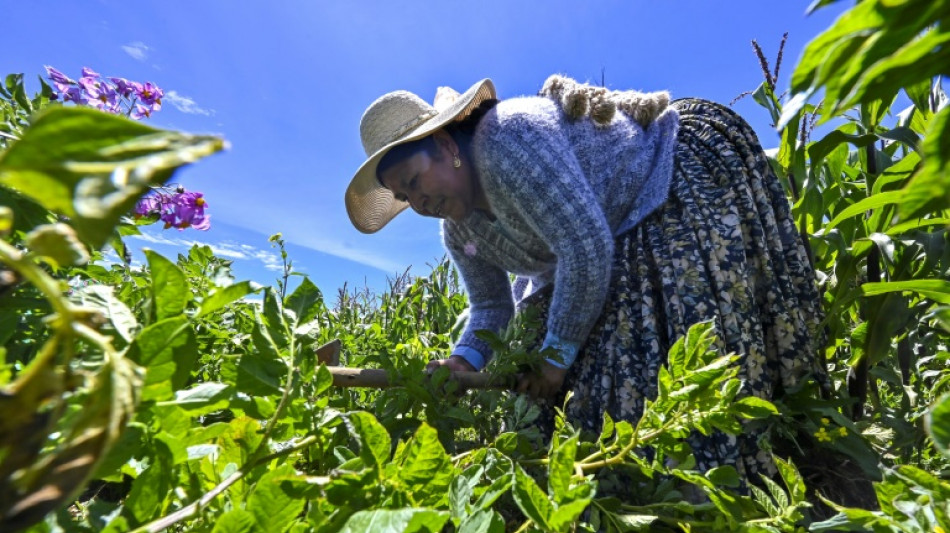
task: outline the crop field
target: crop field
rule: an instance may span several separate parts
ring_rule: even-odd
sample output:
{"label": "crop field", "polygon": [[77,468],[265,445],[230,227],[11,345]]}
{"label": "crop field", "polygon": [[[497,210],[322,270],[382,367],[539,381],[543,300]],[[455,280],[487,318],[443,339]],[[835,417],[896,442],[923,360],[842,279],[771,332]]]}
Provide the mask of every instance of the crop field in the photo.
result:
{"label": "crop field", "polygon": [[[177,169],[225,148],[220,137],[156,129],[134,119],[148,118],[149,87],[115,85],[118,95],[133,99],[119,115],[62,101],[56,81],[29,96],[21,73],[7,76],[0,90],[0,531],[62,532],[343,532],[822,531],[950,532],[950,110],[943,84],[950,71],[950,0],[863,0],[812,41],[790,73],[790,91],[777,88],[777,69],[760,53],[765,81],[750,95],[782,133],[780,147],[769,157],[788,194],[795,223],[806,238],[823,301],[827,382],[810,381],[775,403],[741,395],[734,355],[714,351],[710,323],[698,323],[673,347],[659,376],[658,391],[637,423],[602,418],[600,434],[581,432],[562,417],[562,405],[541,405],[505,389],[510,379],[540,363],[537,313],[525,308],[501,334],[483,333],[497,355],[486,369],[488,386],[465,388],[445,369],[427,375],[426,362],[447,357],[467,318],[467,302],[458,273],[446,259],[422,276],[393,278],[387,291],[342,289],[328,294],[295,270],[280,233],[269,240],[284,262],[282,275],[270,288],[234,278],[230,261],[199,245],[174,258],[148,251],[142,268],[106,258],[105,249],[127,257],[125,239],[150,222],[181,228],[206,224],[201,194],[168,187]],[[735,435],[750,427],[765,428],[761,451],[774,457],[776,474],[745,484],[731,465],[698,472],[686,436],[718,430]],[[389,387],[342,387],[337,368],[380,369]]]}

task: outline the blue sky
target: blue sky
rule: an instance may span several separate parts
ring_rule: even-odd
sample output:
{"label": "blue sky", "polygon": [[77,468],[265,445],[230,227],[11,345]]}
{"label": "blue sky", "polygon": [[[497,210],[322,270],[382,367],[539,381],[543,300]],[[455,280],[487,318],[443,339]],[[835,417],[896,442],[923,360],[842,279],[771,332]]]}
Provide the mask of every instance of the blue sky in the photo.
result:
{"label": "blue sky", "polygon": [[[153,126],[224,135],[232,149],[182,170],[175,179],[187,188],[205,192],[212,217],[211,231],[149,231],[146,238],[129,241],[137,248],[147,246],[172,257],[195,242],[209,244],[223,256],[233,258],[237,277],[271,285],[280,260],[266,237],[282,231],[296,269],[310,276],[325,293],[332,294],[343,285],[384,289],[387,279],[411,266],[421,275],[442,255],[437,221],[404,213],[376,235],[363,235],[351,227],[341,200],[349,180],[364,158],[358,131],[359,117],[376,96],[404,88],[430,101],[441,84],[462,91],[481,78],[492,78],[502,98],[536,93],[547,76],[557,72],[591,82],[604,78],[609,89],[670,90],[674,97],[696,96],[727,103],[763,80],[749,41],[756,38],[771,60],[785,31],[789,33],[779,85],[784,88],[804,46],[851,4],[845,1],[805,17],[807,3],[790,0],[691,0],[397,1],[295,1],[173,0],[145,3],[104,0],[0,0],[7,50],[0,58],[0,74],[25,72],[33,90],[45,64],[76,78],[84,65],[106,75],[156,83],[166,91],[165,108],[149,121]],[[766,113],[747,97],[734,107],[751,122],[766,148],[778,143]]]}

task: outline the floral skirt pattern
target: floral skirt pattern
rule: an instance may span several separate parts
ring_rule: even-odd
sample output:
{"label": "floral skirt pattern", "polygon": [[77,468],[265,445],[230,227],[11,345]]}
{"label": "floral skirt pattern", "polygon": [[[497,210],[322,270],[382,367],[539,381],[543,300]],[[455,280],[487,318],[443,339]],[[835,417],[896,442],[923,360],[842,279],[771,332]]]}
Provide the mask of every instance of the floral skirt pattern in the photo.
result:
{"label": "floral skirt pattern", "polygon": [[[720,353],[739,353],[740,377],[745,382],[743,393],[771,399],[799,382],[806,374],[825,375],[817,363],[819,323],[822,313],[813,270],[791,216],[787,198],[750,126],[731,110],[709,101],[686,99],[673,102],[681,120],[673,179],[668,201],[635,228],[616,238],[612,280],[605,308],[567,376],[561,392],[574,391],[565,413],[576,428],[599,433],[604,410],[614,419],[635,422],[642,414],[645,398],[655,397],[658,372],[672,344],[697,322],[714,318]],[[768,454],[758,448],[758,435],[746,433],[737,437],[717,433],[705,438],[697,433],[690,439],[699,470],[733,464],[744,478],[758,480],[758,473],[771,474],[774,467]],[[539,306],[545,316],[551,292],[545,290],[521,302]],[[562,406],[563,396],[548,404]]]}

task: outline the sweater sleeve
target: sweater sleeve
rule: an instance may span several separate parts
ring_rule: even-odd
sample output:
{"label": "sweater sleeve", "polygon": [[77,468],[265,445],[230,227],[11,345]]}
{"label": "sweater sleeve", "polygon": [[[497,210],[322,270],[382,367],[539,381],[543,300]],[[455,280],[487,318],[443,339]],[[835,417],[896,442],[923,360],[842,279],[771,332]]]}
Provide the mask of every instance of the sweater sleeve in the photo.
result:
{"label": "sweater sleeve", "polygon": [[[476,370],[480,370],[491,360],[492,352],[487,343],[476,336],[475,331],[488,330],[498,333],[507,325],[514,313],[514,304],[508,274],[503,270],[478,257],[476,253],[470,253],[475,244],[459,242],[453,235],[449,228],[444,228],[444,236],[445,246],[460,273],[468,295],[470,305],[468,322],[452,353],[464,357]],[[466,245],[470,248],[466,254]]]}
{"label": "sweater sleeve", "polygon": [[[547,323],[548,337],[546,344],[577,346],[582,345],[601,312],[605,302],[610,279],[614,242],[606,217],[588,180],[583,174],[569,141],[557,119],[542,114],[522,113],[498,118],[481,132],[475,151],[485,189],[492,189],[494,197],[504,197],[557,257],[552,300]],[[567,358],[572,360],[575,354],[570,353]]]}

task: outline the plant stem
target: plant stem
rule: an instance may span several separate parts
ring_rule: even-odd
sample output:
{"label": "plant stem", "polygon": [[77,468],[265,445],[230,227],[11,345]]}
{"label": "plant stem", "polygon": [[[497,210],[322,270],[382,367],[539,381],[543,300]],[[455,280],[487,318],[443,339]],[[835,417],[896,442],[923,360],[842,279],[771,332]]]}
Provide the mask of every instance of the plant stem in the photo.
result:
{"label": "plant stem", "polygon": [[0,262],[6,263],[18,272],[38,289],[50,303],[54,311],[60,316],[60,323],[69,323],[73,314],[69,304],[63,297],[58,283],[45,273],[40,267],[30,260],[30,256],[25,254],[6,242],[0,240]]}
{"label": "plant stem", "polygon": [[[254,452],[251,457],[258,455],[265,448],[276,425],[278,420],[282,418],[288,404],[293,386],[294,376],[297,370],[296,360],[292,357],[291,365],[289,365],[283,392],[281,399],[274,413],[267,422],[262,440]],[[295,342],[291,335],[290,342],[290,353],[295,354]]]}
{"label": "plant stem", "polygon": [[527,529],[530,525],[532,522],[531,520],[527,520],[514,532],[517,533],[521,533],[527,530]]}
{"label": "plant stem", "polygon": [[[621,463],[626,455],[641,443],[646,443],[654,439],[666,431],[673,422],[667,422],[653,432],[648,433],[641,438],[637,438],[637,431],[634,432],[630,442],[626,445],[614,456],[594,463],[589,463],[589,459],[605,455],[601,452],[595,452],[580,462],[580,470],[585,473],[589,471]],[[605,452],[612,451],[609,447]]]}
{"label": "plant stem", "polygon": [[476,450],[474,449],[472,450],[466,451],[452,457],[451,456],[451,461],[452,463],[456,463],[460,461],[470,455]]}
{"label": "plant stem", "polygon": [[519,460],[518,463],[523,466],[540,466],[549,464],[549,459],[545,458],[543,459],[533,459]]}
{"label": "plant stem", "polygon": [[133,533],[147,532],[152,533],[157,533],[177,523],[194,515],[209,504],[212,500],[257,467],[279,457],[286,455],[304,448],[316,441],[316,436],[308,436],[296,444],[285,449],[251,461],[216,486],[198,500],[172,514],[144,525],[134,530]]}

